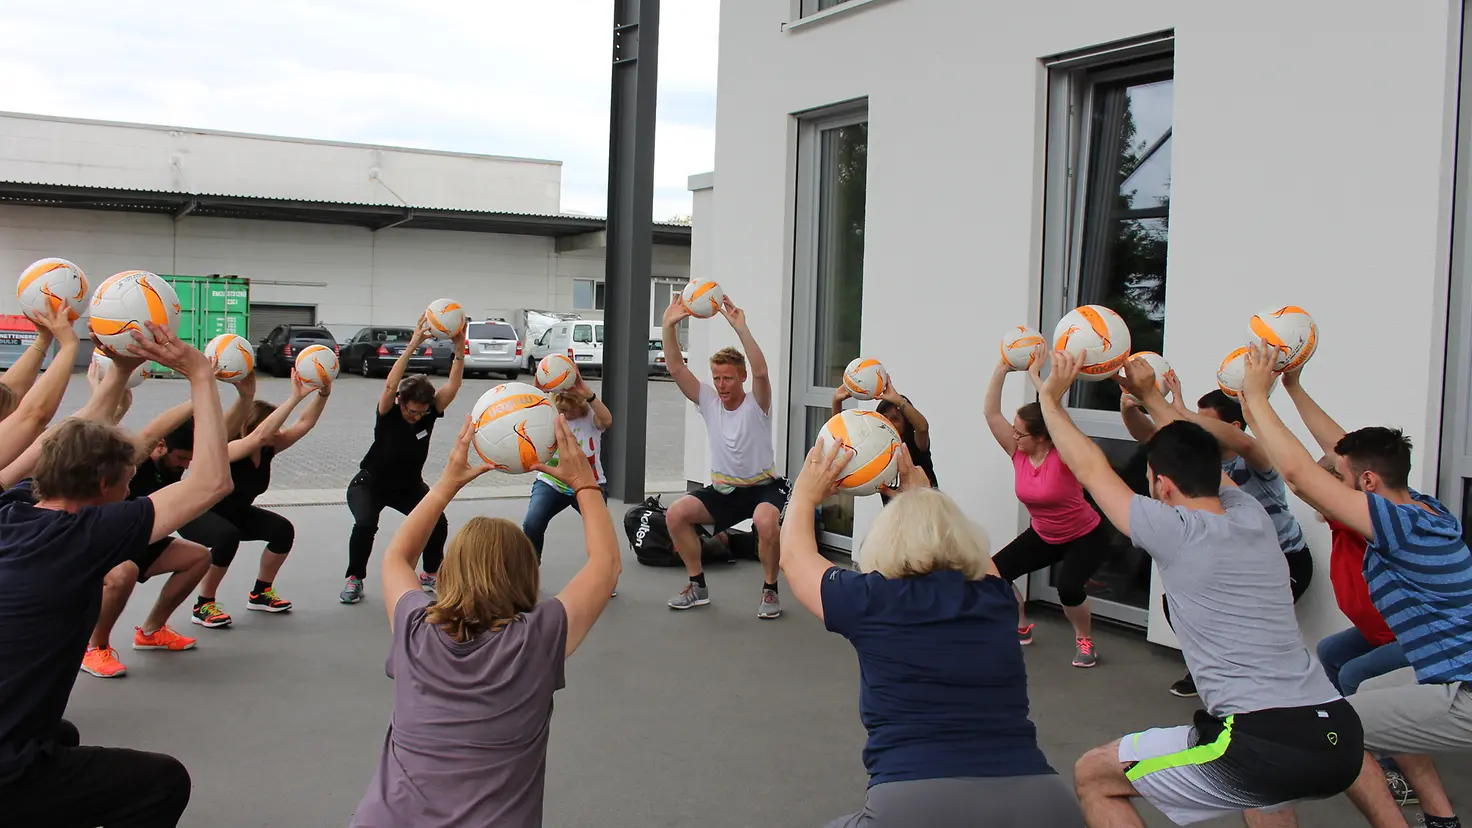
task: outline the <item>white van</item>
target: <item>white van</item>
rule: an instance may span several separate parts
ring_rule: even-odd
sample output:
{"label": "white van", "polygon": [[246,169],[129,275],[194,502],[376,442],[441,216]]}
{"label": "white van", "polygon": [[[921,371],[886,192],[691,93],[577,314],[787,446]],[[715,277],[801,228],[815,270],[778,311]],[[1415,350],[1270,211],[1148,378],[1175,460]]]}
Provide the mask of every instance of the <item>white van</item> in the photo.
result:
{"label": "white van", "polygon": [[532,373],[541,359],[551,353],[566,353],[582,371],[601,374],[604,342],[604,323],[600,321],[585,320],[559,322],[551,326],[536,339],[528,350],[527,370]]}

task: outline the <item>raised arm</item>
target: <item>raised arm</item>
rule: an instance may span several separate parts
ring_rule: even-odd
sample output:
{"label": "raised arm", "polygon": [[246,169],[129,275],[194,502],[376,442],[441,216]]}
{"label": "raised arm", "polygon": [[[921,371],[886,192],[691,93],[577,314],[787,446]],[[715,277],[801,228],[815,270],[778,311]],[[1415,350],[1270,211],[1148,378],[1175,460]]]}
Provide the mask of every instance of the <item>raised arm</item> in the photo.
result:
{"label": "raised arm", "polygon": [[51,364],[20,401],[13,413],[0,422],[0,467],[8,466],[28,449],[40,435],[56,413],[66,389],[78,349],[78,339],[68,318],[69,307],[64,304],[59,308],[42,317],[41,322],[61,345]]}
{"label": "raised arm", "polygon": [[452,338],[452,347],[453,353],[451,367],[447,381],[435,392],[435,409],[442,414],[447,411],[456,398],[462,385],[464,368],[466,327],[462,326],[461,331]]}
{"label": "raised arm", "polygon": [[1101,449],[1075,425],[1064,409],[1061,400],[1075,380],[1080,368],[1080,362],[1066,351],[1057,351],[1052,354],[1050,375],[1045,382],[1040,379],[1041,360],[1035,360],[1029,374],[1039,391],[1039,402],[1050,437],[1060,457],[1077,479],[1090,494],[1103,513],[1120,532],[1129,535],[1130,507],[1135,494],[1115,472]]}
{"label": "raised arm", "polygon": [[844,409],[844,401],[851,399],[851,394],[841,382],[835,391],[831,403],[831,414],[835,416],[839,415]]}
{"label": "raised arm", "polygon": [[14,392],[18,396],[23,396],[32,386],[39,372],[46,353],[54,339],[50,330],[43,326],[37,325],[37,337],[23,353],[0,377],[0,382]]}
{"label": "raised arm", "polygon": [[[1015,433],[1012,422],[1001,412],[1001,398],[1006,376],[1011,370],[1010,365],[1003,360],[998,362],[989,381],[984,399],[984,415],[991,434],[1004,452],[1010,457],[1016,453]],[[1040,355],[1034,359],[1034,364],[1042,359]]]}
{"label": "raised arm", "polygon": [[928,450],[930,446],[929,425],[927,418],[911,402],[908,398],[899,393],[891,381],[880,399],[895,405],[909,424],[913,438],[917,447],[922,450]]}
{"label": "raised arm", "polygon": [[171,408],[156,417],[141,429],[134,438],[135,453],[134,464],[140,463],[150,455],[161,440],[180,427],[191,418],[193,411],[193,401],[186,401]]}
{"label": "raised arm", "polygon": [[468,452],[473,433],[470,418],[467,414],[442,475],[404,521],[393,537],[384,556],[381,570],[385,609],[392,629],[396,604],[405,594],[422,589],[415,568],[422,551],[440,517],[457,492],[468,483],[491,469],[489,465],[473,467],[468,464]]}
{"label": "raised arm", "polygon": [[737,334],[747,358],[752,384],[752,393],[763,412],[770,414],[772,395],[768,365],[765,356],[748,327],[743,309],[734,305],[728,294],[723,299],[722,313]]}
{"label": "raised arm", "polygon": [[225,413],[225,426],[227,435],[236,435],[241,432],[256,395],[257,387],[255,374],[252,372],[234,386],[237,393],[236,401]]}
{"label": "raised arm", "polygon": [[814,446],[809,452],[798,476],[792,486],[785,517],[781,524],[780,565],[792,593],[803,606],[820,619],[824,618],[821,594],[822,577],[833,564],[820,553],[815,530],[815,515],[820,503],[837,492],[836,482],[853,453],[836,440],[830,442],[825,452],[822,444]]}
{"label": "raised arm", "polygon": [[1153,422],[1145,412],[1142,406],[1127,395],[1121,395],[1121,418],[1128,432],[1136,442],[1143,443],[1149,440],[1157,430]]}
{"label": "raised arm", "polygon": [[[127,369],[110,371],[105,378],[100,377],[96,361],[90,364],[87,373],[91,394],[87,403],[72,416],[77,418],[116,425],[120,401],[126,399],[127,392],[125,387],[128,377],[139,362],[120,358]],[[7,488],[31,476],[40,456],[43,440],[39,436],[16,458],[6,465],[0,475],[0,488]]]}
{"label": "raised arm", "polygon": [[572,489],[583,518],[585,545],[589,559],[557,596],[566,610],[568,625],[565,656],[570,657],[586,637],[606,606],[617,583],[622,567],[620,549],[611,518],[595,475],[579,443],[563,417],[559,415],[556,425],[559,464],[555,467],[537,466],[537,470],[555,477]]}
{"label": "raised arm", "polygon": [[607,429],[612,423],[613,418],[611,412],[607,407],[586,384],[580,373],[575,383],[570,389],[570,392],[582,396],[588,403],[593,416],[594,427],[601,431]]}
{"label": "raised arm", "polygon": [[389,372],[379,399],[377,410],[380,415],[385,414],[394,407],[400,382],[404,379],[410,359],[426,337],[426,321],[423,313],[417,322],[409,344],[394,363]]}
{"label": "raised arm", "polygon": [[277,432],[274,449],[277,454],[289,449],[314,428],[318,421],[330,395],[331,385],[327,385],[316,392],[304,411],[292,425]]}
{"label": "raised arm", "polygon": [[1277,351],[1265,343],[1258,343],[1249,348],[1243,394],[1259,433],[1258,440],[1266,450],[1290,489],[1312,507],[1327,517],[1333,518],[1364,537],[1374,538],[1367,495],[1344,485],[1318,464],[1277,415],[1269,399]]}
{"label": "raised arm", "polygon": [[700,400],[701,383],[688,368],[683,357],[678,340],[678,324],[692,315],[677,292],[672,298],[671,303],[664,313],[662,320],[662,341],[666,367],[678,388],[689,401],[698,405]]}
{"label": "raised arm", "polygon": [[292,394],[245,437],[229,440],[227,450],[228,462],[235,462],[250,456],[261,447],[267,438],[281,431],[290,414],[305,398],[308,391],[292,370]]}
{"label": "raised arm", "polygon": [[[130,349],[134,354],[154,360],[184,375],[189,380],[194,413],[194,443],[189,473],[181,480],[150,495],[155,513],[152,541],[161,540],[203,513],[231,491],[232,485],[227,458],[227,447],[223,415],[212,365],[206,356],[152,323],[146,323],[157,342],[147,343],[135,332],[138,341]],[[119,376],[126,376],[127,372],[117,365]]]}
{"label": "raised arm", "polygon": [[1283,385],[1294,404],[1301,418],[1322,451],[1328,455],[1334,455],[1336,447],[1346,432],[1333,418],[1324,411],[1301,385],[1301,367],[1291,372],[1286,372],[1281,375]]}

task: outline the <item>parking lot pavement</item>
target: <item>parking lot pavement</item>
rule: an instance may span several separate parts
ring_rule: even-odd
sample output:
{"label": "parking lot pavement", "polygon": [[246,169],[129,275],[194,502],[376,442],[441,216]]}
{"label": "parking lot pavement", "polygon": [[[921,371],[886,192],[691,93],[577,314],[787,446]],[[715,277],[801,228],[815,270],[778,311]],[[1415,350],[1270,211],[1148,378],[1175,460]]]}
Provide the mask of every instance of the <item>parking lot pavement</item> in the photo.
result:
{"label": "parking lot pavement", "polygon": [[[273,464],[271,490],[259,500],[262,505],[340,501],[371,440],[376,405],[384,380],[345,375],[338,378],[321,420],[310,434]],[[676,386],[668,380],[650,379],[646,435],[646,487],[650,492],[683,490],[684,400]],[[445,421],[436,425],[424,476],[431,484],[442,469],[457,432],[460,419],[469,414],[479,396],[504,380],[466,379]],[[154,378],[133,389],[134,405],[121,424],[126,428],[140,428],[154,416],[186,399],[189,388],[182,379]],[[491,473],[472,483],[472,496],[524,496],[534,476]],[[64,416],[83,406],[89,394],[85,376],[73,376],[59,412]],[[258,380],[258,398],[278,402],[287,396],[290,381],[262,376]],[[235,399],[233,387],[220,383],[221,400],[227,408]],[[601,381],[589,379],[589,387],[600,393]],[[444,382],[445,376],[431,377],[437,386]]]}

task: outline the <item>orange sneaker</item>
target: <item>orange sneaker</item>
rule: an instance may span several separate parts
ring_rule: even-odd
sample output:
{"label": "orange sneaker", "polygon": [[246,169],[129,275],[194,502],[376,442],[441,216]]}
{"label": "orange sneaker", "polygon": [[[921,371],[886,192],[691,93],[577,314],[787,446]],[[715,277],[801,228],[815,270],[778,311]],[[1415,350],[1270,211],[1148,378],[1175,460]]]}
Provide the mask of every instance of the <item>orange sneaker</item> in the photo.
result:
{"label": "orange sneaker", "polygon": [[168,625],[164,625],[158,630],[151,634],[144,633],[141,627],[135,627],[135,635],[132,646],[136,650],[156,650],[179,651],[195,648],[196,639],[180,635],[171,629]]}
{"label": "orange sneaker", "polygon": [[110,678],[121,677],[126,674],[126,667],[119,661],[116,650],[110,647],[103,649],[88,646],[81,664],[82,671],[94,676],[102,678]]}

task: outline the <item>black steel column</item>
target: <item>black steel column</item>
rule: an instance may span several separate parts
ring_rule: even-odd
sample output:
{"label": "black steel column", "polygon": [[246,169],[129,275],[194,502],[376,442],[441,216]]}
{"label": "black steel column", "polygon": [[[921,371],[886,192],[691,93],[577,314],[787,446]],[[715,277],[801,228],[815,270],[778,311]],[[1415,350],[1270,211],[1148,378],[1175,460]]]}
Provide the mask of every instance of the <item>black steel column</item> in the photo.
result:
{"label": "black steel column", "polygon": [[652,241],[659,0],[614,0],[613,61],[611,96],[607,225],[605,327],[603,396],[615,420],[605,436],[603,460],[611,497],[626,502],[637,502],[645,496],[646,449]]}

